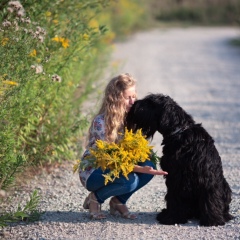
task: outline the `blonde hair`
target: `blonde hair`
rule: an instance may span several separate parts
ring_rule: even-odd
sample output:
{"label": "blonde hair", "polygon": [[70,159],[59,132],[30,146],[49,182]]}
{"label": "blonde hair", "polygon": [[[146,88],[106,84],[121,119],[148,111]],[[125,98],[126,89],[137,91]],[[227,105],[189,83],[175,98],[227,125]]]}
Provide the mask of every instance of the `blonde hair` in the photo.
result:
{"label": "blonde hair", "polygon": [[118,133],[123,130],[124,122],[126,114],[126,108],[123,95],[125,90],[136,85],[136,81],[130,74],[126,73],[127,74],[122,74],[111,79],[107,86],[106,86],[104,95],[100,109],[97,115],[104,114],[105,130],[105,140],[111,142],[116,142],[118,139]]}

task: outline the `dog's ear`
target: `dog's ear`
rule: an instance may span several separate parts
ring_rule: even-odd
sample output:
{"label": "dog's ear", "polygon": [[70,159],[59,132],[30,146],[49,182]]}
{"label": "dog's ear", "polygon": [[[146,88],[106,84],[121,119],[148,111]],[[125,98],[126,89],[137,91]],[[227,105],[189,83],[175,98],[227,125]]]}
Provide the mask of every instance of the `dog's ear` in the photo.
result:
{"label": "dog's ear", "polygon": [[161,104],[159,104],[159,112],[161,112],[161,116],[157,116],[160,120],[159,127],[160,125],[162,129],[162,133],[164,132],[166,133],[164,129],[165,128],[172,131],[178,127],[186,126],[190,124],[190,123],[194,123],[194,121],[190,115],[179,105],[170,97],[168,96],[164,96],[161,101]]}
{"label": "dog's ear", "polygon": [[152,129],[154,128],[155,131],[159,131],[162,134],[168,134],[175,130],[176,127],[181,126],[183,125],[183,121],[185,121],[186,117],[185,119],[186,114],[180,106],[170,97],[166,95],[160,94],[150,94],[143,99],[144,103],[144,108],[147,108],[149,112],[147,116],[151,116],[151,121]]}
{"label": "dog's ear", "polygon": [[143,99],[135,102],[128,113],[126,119],[126,125],[128,129],[132,129],[134,132],[139,129],[142,129],[142,133],[148,138],[153,138],[154,133],[157,131],[157,123],[155,113],[154,109],[153,111],[154,106],[150,101]]}

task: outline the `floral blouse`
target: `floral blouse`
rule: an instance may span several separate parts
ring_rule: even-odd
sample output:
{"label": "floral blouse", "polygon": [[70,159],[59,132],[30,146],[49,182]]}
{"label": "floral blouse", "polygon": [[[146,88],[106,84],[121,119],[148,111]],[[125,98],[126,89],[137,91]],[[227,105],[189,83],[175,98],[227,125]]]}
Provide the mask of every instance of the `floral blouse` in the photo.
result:
{"label": "floral blouse", "polygon": [[90,133],[89,131],[90,136],[89,138],[89,142],[84,153],[83,154],[80,165],[79,170],[79,174],[80,180],[83,186],[86,187],[87,180],[91,174],[95,169],[92,166],[92,162],[84,158],[89,155],[90,155],[90,150],[88,149],[96,147],[96,140],[105,140],[105,130],[104,115],[102,114],[99,115],[97,115],[93,121],[92,127],[90,129]]}

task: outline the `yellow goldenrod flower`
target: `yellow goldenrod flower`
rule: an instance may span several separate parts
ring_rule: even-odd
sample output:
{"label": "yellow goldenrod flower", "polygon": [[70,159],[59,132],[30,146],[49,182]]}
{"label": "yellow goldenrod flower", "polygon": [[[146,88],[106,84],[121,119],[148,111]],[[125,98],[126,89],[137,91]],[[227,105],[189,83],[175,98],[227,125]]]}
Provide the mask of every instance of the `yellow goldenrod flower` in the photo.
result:
{"label": "yellow goldenrod flower", "polygon": [[6,84],[8,85],[10,85],[17,86],[18,84],[18,83],[10,80],[6,80],[2,82]]}
{"label": "yellow goldenrod flower", "polygon": [[70,47],[69,46],[69,44],[70,40],[68,39],[56,36],[57,37],[52,38],[52,41],[60,42],[64,48]]}
{"label": "yellow goldenrod flower", "polygon": [[54,19],[52,22],[57,25],[59,22],[58,20]]}
{"label": "yellow goldenrod flower", "polygon": [[76,160],[78,161],[74,164],[73,169],[74,174],[79,168],[79,165],[81,161],[80,160]]}
{"label": "yellow goldenrod flower", "polygon": [[9,40],[9,38],[3,38],[1,42],[1,45],[4,46],[6,45]]}
{"label": "yellow goldenrod flower", "polygon": [[99,30],[99,26],[98,22],[94,19],[91,19],[88,25],[89,25],[90,28],[94,29],[95,32],[98,32]]}
{"label": "yellow goldenrod flower", "polygon": [[57,36],[56,35],[53,39],[52,37],[52,41],[53,41],[59,42],[63,39]]}
{"label": "yellow goldenrod flower", "polygon": [[48,11],[45,13],[46,17],[49,17],[53,14],[49,11]]}
{"label": "yellow goldenrod flower", "polygon": [[105,179],[105,185],[109,181],[114,181],[114,179],[119,177],[120,172],[127,178],[129,173],[133,171],[134,167],[139,162],[145,162],[150,156],[153,147],[149,145],[148,141],[142,134],[141,129],[134,133],[125,129],[125,133],[123,137],[118,144],[114,143],[110,143],[105,141],[99,140],[96,141],[97,149],[90,149],[91,156],[87,157],[89,161],[93,161],[96,168],[100,167],[103,171],[109,168],[110,172],[104,175]]}
{"label": "yellow goldenrod flower", "polygon": [[83,37],[83,40],[88,41],[89,39],[89,35],[85,33],[84,33],[82,37]]}
{"label": "yellow goldenrod flower", "polygon": [[103,40],[105,43],[112,43],[116,36],[117,35],[113,32],[108,32],[108,33],[104,35]]}
{"label": "yellow goldenrod flower", "polygon": [[69,85],[70,87],[74,85],[72,81],[69,81],[68,83],[68,87]]}
{"label": "yellow goldenrod flower", "polygon": [[69,47],[69,39],[63,39],[62,43],[61,41],[63,47],[65,48]]}
{"label": "yellow goldenrod flower", "polygon": [[31,52],[30,52],[29,56],[31,57],[35,57],[37,55],[37,51],[35,49]]}

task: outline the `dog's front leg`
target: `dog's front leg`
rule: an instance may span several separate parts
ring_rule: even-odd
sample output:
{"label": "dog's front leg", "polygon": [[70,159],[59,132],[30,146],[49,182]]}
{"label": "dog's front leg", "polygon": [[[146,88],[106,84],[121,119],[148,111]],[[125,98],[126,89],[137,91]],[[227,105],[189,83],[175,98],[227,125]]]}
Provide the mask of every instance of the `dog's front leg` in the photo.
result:
{"label": "dog's front leg", "polygon": [[[191,215],[189,206],[188,202],[184,201],[183,193],[180,190],[180,186],[177,186],[177,181],[171,181],[173,180],[169,180],[168,176],[166,181],[167,189],[167,193],[165,197],[166,205],[166,209],[164,209],[157,215],[157,219],[161,224],[170,225],[179,224],[183,224],[187,223],[190,216]],[[171,186],[170,182],[172,182],[176,186]]]}

